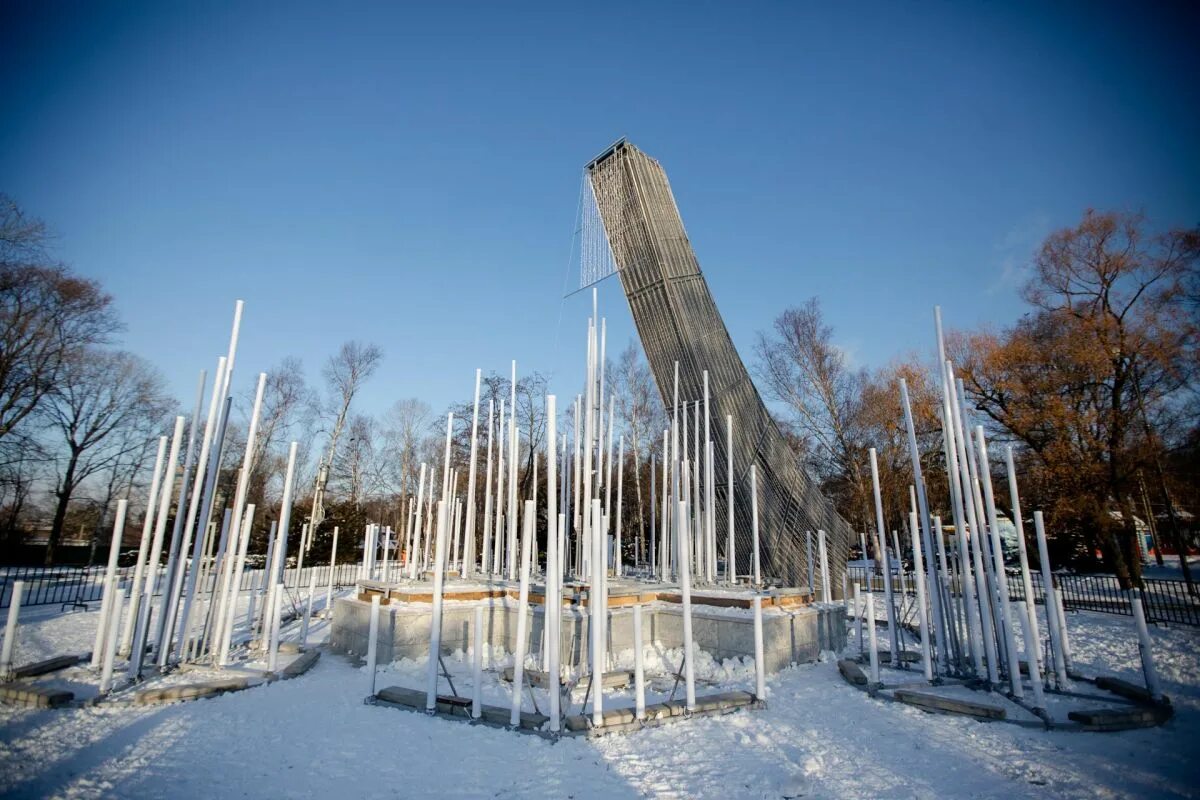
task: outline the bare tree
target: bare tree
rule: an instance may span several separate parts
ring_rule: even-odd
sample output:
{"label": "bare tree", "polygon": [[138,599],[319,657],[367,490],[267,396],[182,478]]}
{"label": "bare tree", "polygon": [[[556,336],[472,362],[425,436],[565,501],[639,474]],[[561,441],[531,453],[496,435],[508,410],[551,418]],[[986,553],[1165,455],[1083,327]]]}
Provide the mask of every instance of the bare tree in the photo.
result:
{"label": "bare tree", "polygon": [[417,490],[417,476],[422,453],[425,449],[432,420],[432,411],[428,404],[416,398],[407,398],[396,401],[384,416],[381,433],[381,453],[384,466],[384,475],[389,486],[398,494],[415,494]]}
{"label": "bare tree", "polygon": [[61,436],[55,490],[56,507],[46,553],[46,563],[52,565],[70,502],[77,489],[91,477],[114,467],[138,447],[161,426],[172,404],[165,394],[162,377],[145,361],[129,353],[91,349],[66,359],[46,411],[50,425]]}
{"label": "bare tree", "polygon": [[46,255],[47,232],[42,222],[27,218],[12,200],[0,194],[0,440],[12,433],[42,402],[61,380],[65,362],[85,347],[105,342],[118,326],[111,304],[111,298],[94,282],[75,276],[63,266],[52,263]]}
{"label": "bare tree", "polygon": [[342,345],[338,353],[328,359],[323,372],[330,395],[330,411],[334,419],[330,435],[329,447],[317,468],[313,494],[311,524],[315,530],[324,518],[324,496],[338,446],[339,439],[345,426],[353,399],[362,386],[374,373],[382,359],[382,351],[374,344],[349,341]]}

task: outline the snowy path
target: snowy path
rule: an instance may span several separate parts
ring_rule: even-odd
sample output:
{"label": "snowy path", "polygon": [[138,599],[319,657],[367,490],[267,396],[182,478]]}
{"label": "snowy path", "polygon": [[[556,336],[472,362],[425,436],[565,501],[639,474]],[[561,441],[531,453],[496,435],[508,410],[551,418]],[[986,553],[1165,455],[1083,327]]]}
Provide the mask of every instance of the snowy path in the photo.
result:
{"label": "snowy path", "polygon": [[[311,673],[301,678],[210,700],[149,709],[107,708],[44,712],[0,708],[0,795],[15,797],[416,797],[883,797],[968,797],[975,798],[1196,796],[1200,788],[1200,630],[1156,629],[1153,633],[1166,692],[1175,700],[1178,716],[1163,728],[1114,734],[1051,733],[926,714],[912,708],[875,701],[842,683],[832,662],[789,669],[769,681],[769,709],[685,723],[592,741],[566,740],[555,743],[362,703],[369,678],[342,658],[326,654]],[[1072,638],[1082,670],[1124,674],[1136,680],[1137,653],[1126,619],[1092,614],[1071,614]],[[73,635],[87,643],[87,614],[30,621],[28,634],[60,641]]]}

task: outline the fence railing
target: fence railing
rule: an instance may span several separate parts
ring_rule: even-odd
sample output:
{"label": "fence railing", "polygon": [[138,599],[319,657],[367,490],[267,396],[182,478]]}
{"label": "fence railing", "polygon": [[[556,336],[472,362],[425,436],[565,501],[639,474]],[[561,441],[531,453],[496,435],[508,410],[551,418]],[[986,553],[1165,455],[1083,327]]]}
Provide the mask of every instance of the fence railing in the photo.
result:
{"label": "fence railing", "polygon": [[[0,567],[0,609],[10,605],[14,583],[24,581],[21,607],[58,604],[63,605],[79,605],[101,601],[106,565],[95,565],[88,567]],[[329,582],[331,566],[327,564],[283,571],[285,588],[294,590],[307,588],[315,574],[317,587],[326,587]],[[358,579],[361,569],[359,563],[344,563],[332,567],[335,587],[345,586]],[[245,591],[262,587],[265,569],[245,569],[239,577],[239,590]],[[135,567],[119,567],[117,573],[121,586],[127,589],[133,578]],[[197,591],[210,592],[218,577],[207,569]],[[160,569],[155,582],[154,595],[161,595],[166,577]]]}
{"label": "fence railing", "polygon": [[[1116,575],[1055,574],[1055,578],[1062,593],[1064,610],[1084,610],[1132,616],[1132,608],[1128,594],[1122,589]],[[1144,606],[1148,622],[1200,626],[1200,598],[1188,594],[1186,581],[1143,578]],[[847,571],[847,578],[851,585],[856,582],[875,591],[884,591],[883,576],[862,567],[849,567]],[[1010,599],[1024,601],[1025,589],[1021,575],[1009,573],[1007,579]],[[1040,571],[1031,571],[1030,576],[1034,603],[1045,605],[1045,590]],[[904,572],[904,582],[910,594],[915,593],[914,572]],[[900,573],[893,571],[893,592],[900,592]],[[951,590],[957,593],[958,588],[956,584]]]}

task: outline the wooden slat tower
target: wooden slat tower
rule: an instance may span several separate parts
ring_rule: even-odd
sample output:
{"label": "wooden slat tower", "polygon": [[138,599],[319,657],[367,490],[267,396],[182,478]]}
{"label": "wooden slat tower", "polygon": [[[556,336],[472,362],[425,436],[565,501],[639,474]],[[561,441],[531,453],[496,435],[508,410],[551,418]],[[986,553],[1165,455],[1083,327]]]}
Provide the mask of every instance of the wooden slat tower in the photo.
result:
{"label": "wooden slat tower", "polygon": [[[751,463],[757,464],[759,489],[760,549],[763,574],[793,585],[808,585],[808,561],[805,532],[818,529],[826,531],[832,595],[840,595],[840,582],[850,545],[857,536],[800,466],[768,412],[732,342],[691,247],[665,172],[659,163],[622,139],[586,166],[625,294],[652,372],[670,414],[675,361],[680,365],[680,402],[703,399],[703,370],[708,369],[717,485],[717,539],[722,552],[726,541],[725,416],[732,415],[734,422],[736,548],[738,575],[749,574],[751,551],[749,488]],[[814,590],[820,590],[820,560],[814,552]]]}

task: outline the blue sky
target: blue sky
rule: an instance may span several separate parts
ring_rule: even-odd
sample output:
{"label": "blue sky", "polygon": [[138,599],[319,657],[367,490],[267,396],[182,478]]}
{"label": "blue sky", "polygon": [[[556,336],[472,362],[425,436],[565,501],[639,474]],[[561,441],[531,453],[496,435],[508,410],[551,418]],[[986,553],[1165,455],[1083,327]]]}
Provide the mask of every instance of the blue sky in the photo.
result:
{"label": "blue sky", "polygon": [[[233,301],[247,300],[237,389],[287,354],[300,356],[313,374],[345,338],[375,341],[386,351],[383,367],[362,397],[361,410],[379,413],[398,397],[420,396],[437,408],[469,394],[475,366],[506,372],[509,359],[554,374],[556,391],[569,396],[578,386],[588,298],[564,299],[582,165],[622,134],[664,164],[713,294],[744,357],[778,312],[817,294],[854,362],[871,367],[932,344],[931,306],[941,303],[950,325],[1005,324],[1022,312],[1016,290],[1029,255],[1048,231],[1077,222],[1085,208],[1143,210],[1160,226],[1200,223],[1198,15],[1184,6],[1083,3],[614,4],[8,3],[0,13],[0,188],[54,227],[58,256],[111,291],[128,326],[122,344],[160,366],[181,401],[191,402],[196,372],[224,351]],[[634,334],[620,287],[610,279],[600,291],[615,352]]]}

